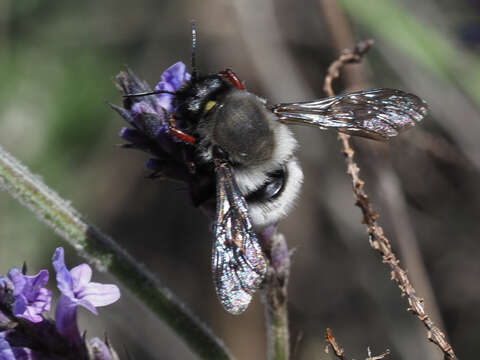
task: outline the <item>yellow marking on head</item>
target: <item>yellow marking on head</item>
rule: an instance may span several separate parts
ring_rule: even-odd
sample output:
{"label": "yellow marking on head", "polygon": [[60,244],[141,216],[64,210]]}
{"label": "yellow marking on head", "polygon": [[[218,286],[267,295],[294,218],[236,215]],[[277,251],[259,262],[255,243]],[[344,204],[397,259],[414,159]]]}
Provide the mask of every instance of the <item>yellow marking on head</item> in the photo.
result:
{"label": "yellow marking on head", "polygon": [[216,104],[216,102],[214,101],[208,101],[205,106],[205,111],[210,111]]}

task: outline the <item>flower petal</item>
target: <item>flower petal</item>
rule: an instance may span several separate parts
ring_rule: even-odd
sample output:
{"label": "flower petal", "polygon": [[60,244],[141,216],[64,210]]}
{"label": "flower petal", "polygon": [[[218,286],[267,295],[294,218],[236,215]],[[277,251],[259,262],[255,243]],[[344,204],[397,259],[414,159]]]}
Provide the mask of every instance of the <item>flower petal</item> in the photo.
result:
{"label": "flower petal", "polygon": [[52,292],[48,289],[44,288],[42,288],[37,295],[36,302],[35,300],[34,306],[42,306],[43,303],[44,312],[45,311],[50,311],[51,305]]}
{"label": "flower petal", "polygon": [[[159,93],[161,94],[157,94],[157,98],[159,106],[166,110],[169,113],[174,113],[174,108],[172,103],[173,99],[173,95],[172,94],[164,93]],[[173,87],[169,84],[164,82],[159,82],[155,88],[156,91],[168,91],[172,92],[174,91]]]}
{"label": "flower petal", "polygon": [[52,263],[55,270],[57,274],[56,273],[57,286],[60,291],[65,295],[69,297],[74,297],[73,290],[73,281],[72,277],[70,273],[66,267],[64,259],[64,249],[60,247],[56,249],[52,258]]}
{"label": "flower petal", "polygon": [[2,335],[0,332],[0,360],[15,360],[15,357],[13,351],[10,346],[10,345]]}
{"label": "flower petal", "polygon": [[18,317],[26,319],[34,323],[42,322],[44,319],[41,313],[50,311],[51,305],[51,297],[52,299],[51,291],[43,287],[36,295],[35,301],[29,302],[25,309],[21,313],[15,312],[15,308],[17,307],[18,298],[15,303],[14,312],[14,314]]}
{"label": "flower petal", "polygon": [[26,276],[17,269],[11,269],[8,274],[14,285],[14,290],[13,295],[15,299],[12,310],[14,315],[18,318],[23,318],[35,323],[43,321],[43,317],[39,314],[50,310],[51,292],[43,287],[48,281],[48,270],[41,270],[37,275],[31,276]]}
{"label": "flower petal", "polygon": [[22,315],[26,312],[27,306],[27,301],[26,297],[20,294],[21,295],[19,295],[15,297],[15,301],[12,310],[13,314],[17,317],[23,317]]}
{"label": "flower petal", "polygon": [[98,315],[98,312],[95,307],[89,300],[85,299],[81,299],[77,302],[78,306],[81,306],[93,313],[93,314]]}
{"label": "flower petal", "polygon": [[72,342],[78,344],[82,342],[81,336],[78,328],[77,321],[77,311],[78,303],[74,301],[70,298],[62,294],[59,299],[56,308],[55,315],[56,327],[59,333],[64,337],[68,339]]}
{"label": "flower petal", "polygon": [[[161,76],[161,80],[154,89],[160,91],[165,91],[174,92],[180,89],[183,84],[191,78],[190,74],[186,70],[186,65],[182,62],[177,62],[164,71]],[[157,94],[158,104],[170,113],[174,113],[174,108],[172,103],[173,99],[173,94],[162,93],[164,94]]]}
{"label": "flower petal", "polygon": [[87,300],[96,307],[109,305],[117,301],[120,297],[120,292],[119,288],[115,285],[111,284],[102,284],[93,282],[88,284],[84,290],[82,290],[81,297],[82,300]]}
{"label": "flower petal", "polygon": [[186,70],[186,65],[182,62],[177,62],[165,70],[161,76],[162,82],[168,83],[171,87],[173,91],[177,91],[182,86],[184,82],[190,80],[190,74]]}
{"label": "flower petal", "polygon": [[31,276],[24,276],[27,283],[24,290],[24,294],[28,299],[30,301],[34,301],[38,295],[38,294],[43,288],[47,283],[49,278],[49,274],[47,270],[41,270],[38,274]]}
{"label": "flower petal", "polygon": [[16,268],[12,268],[8,273],[7,275],[8,277],[12,282],[14,286],[13,296],[16,297],[21,294],[23,294],[24,287],[25,287],[27,282],[25,278],[25,277],[20,270]]}
{"label": "flower petal", "polygon": [[75,293],[80,291],[86,286],[87,286],[91,279],[92,275],[92,271],[91,267],[87,264],[80,264],[70,270],[70,274],[73,280],[73,290]]}
{"label": "flower petal", "polygon": [[38,274],[31,276],[26,275],[26,277],[33,288],[38,289],[44,286],[48,283],[49,275],[49,274],[48,270],[44,269],[40,270]]}

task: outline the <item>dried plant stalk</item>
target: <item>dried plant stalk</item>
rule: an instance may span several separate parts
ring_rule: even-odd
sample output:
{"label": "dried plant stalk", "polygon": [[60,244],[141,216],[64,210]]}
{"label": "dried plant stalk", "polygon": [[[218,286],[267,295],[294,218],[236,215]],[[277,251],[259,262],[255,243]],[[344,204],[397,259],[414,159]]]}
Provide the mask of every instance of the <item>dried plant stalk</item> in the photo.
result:
{"label": "dried plant stalk", "polygon": [[[447,341],[445,335],[433,322],[425,309],[423,299],[417,296],[415,289],[410,282],[406,272],[399,264],[399,261],[391,248],[390,242],[377,222],[379,216],[372,208],[369,198],[364,189],[364,182],[359,175],[360,170],[354,159],[354,151],[351,146],[349,140],[350,136],[342,133],[337,136],[343,147],[342,151],[345,156],[345,160],[347,165],[347,173],[351,176],[352,180],[353,192],[356,199],[356,205],[361,209],[363,216],[362,222],[366,225],[370,244],[373,249],[381,254],[383,262],[391,267],[391,279],[398,285],[402,292],[402,295],[406,295],[410,306],[407,310],[413,313],[424,325],[428,331],[427,337],[443,351],[445,359],[452,360],[457,359],[452,347]],[[334,96],[332,85],[333,80],[339,77],[340,71],[346,64],[357,63],[361,61],[363,57],[368,51],[373,42],[371,39],[358,44],[353,51],[347,50],[336,60],[329,67],[324,83],[324,89],[328,96]]]}
{"label": "dried plant stalk", "polygon": [[[336,357],[341,360],[346,360],[344,349],[340,347],[332,333],[332,332],[328,327],[326,330],[326,334],[325,338],[328,344],[325,350],[328,354],[328,345],[329,345],[333,352]],[[381,354],[376,356],[371,356],[371,352],[369,347],[367,350],[369,356],[365,359],[368,360],[379,360],[384,359],[390,354],[390,350],[387,349],[386,351]]]}
{"label": "dried plant stalk", "polygon": [[[326,330],[326,335],[325,337],[327,342],[330,346],[333,351],[333,352],[338,359],[343,360],[345,359],[344,354],[344,349],[339,346],[330,329],[328,327]],[[325,351],[328,352],[328,347],[326,347]]]}

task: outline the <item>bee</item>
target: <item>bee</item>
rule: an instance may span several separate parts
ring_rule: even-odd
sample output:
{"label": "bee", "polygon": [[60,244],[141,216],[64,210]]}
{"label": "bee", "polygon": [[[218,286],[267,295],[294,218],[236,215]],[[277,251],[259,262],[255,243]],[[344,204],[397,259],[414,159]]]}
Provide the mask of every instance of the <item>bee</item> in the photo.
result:
{"label": "bee", "polygon": [[225,309],[232,314],[240,314],[248,307],[253,295],[263,282],[267,271],[267,262],[256,233],[279,221],[289,213],[299,193],[304,175],[294,154],[298,143],[287,125],[308,125],[324,130],[333,130],[351,135],[364,137],[376,140],[388,140],[422,120],[427,115],[427,107],[424,101],[415,95],[392,89],[378,89],[358,92],[317,100],[269,105],[266,100],[248,91],[237,75],[230,69],[207,75],[199,75],[195,64],[196,28],[192,26],[192,76],[179,89],[173,92],[162,90],[125,94],[126,98],[166,93],[173,95],[174,114],[170,114],[169,134],[179,140],[194,147],[196,162],[211,164],[214,169],[216,181],[216,213],[214,223],[215,239],[212,254],[212,268],[216,292]]}

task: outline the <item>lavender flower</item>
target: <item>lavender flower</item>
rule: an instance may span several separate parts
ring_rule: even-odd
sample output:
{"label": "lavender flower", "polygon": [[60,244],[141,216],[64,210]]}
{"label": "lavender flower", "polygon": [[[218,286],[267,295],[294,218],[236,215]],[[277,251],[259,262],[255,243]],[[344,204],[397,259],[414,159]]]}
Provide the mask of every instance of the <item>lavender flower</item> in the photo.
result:
{"label": "lavender flower", "polygon": [[6,333],[0,333],[0,360],[55,360],[52,358],[48,358],[34,354],[30,349],[19,347],[11,347],[9,343],[5,337]]}
{"label": "lavender flower", "polygon": [[[138,149],[150,153],[156,157],[147,161],[147,169],[154,171],[160,170],[160,162],[171,161],[182,152],[181,148],[186,146],[168,134],[169,116],[174,113],[173,94],[160,94],[148,96],[126,98],[124,102],[124,108],[111,105],[132,127],[124,127],[120,132],[120,136],[129,143],[125,147]],[[190,80],[190,75],[186,70],[185,64],[178,62],[167,69],[161,76],[162,81],[157,84],[155,90],[177,91],[185,82]],[[127,72],[121,72],[117,77],[118,85],[126,95],[152,91],[146,83],[139,80],[129,69]],[[176,169],[180,177],[185,177],[185,170]],[[176,177],[173,173],[164,175]],[[182,168],[180,160],[177,167]]]}
{"label": "lavender flower", "polygon": [[35,356],[31,350],[24,348],[16,347],[12,348],[1,332],[0,335],[0,360],[40,360],[44,359],[47,360],[47,358],[39,356]]}
{"label": "lavender flower", "polygon": [[95,283],[91,281],[92,271],[89,265],[82,264],[73,268],[69,271],[65,265],[63,248],[57,248],[53,256],[52,261],[56,273],[57,285],[62,294],[57,304],[55,316],[57,328],[60,334],[76,343],[80,343],[82,340],[77,324],[77,307],[82,306],[97,315],[96,307],[109,305],[117,301],[120,297],[120,291],[116,285]]}
{"label": "lavender flower", "polygon": [[0,360],[15,360],[15,357],[12,349],[9,344],[2,335],[2,333],[0,333]]}
{"label": "lavender flower", "polygon": [[[39,314],[50,309],[51,292],[43,287],[48,280],[48,273],[45,269],[35,276],[27,276],[22,274],[17,268],[9,270],[8,277],[0,276],[0,360],[31,360],[29,359],[41,360],[46,358],[34,353],[23,345],[31,341],[35,344],[38,334],[42,334],[45,327],[40,324],[45,323],[44,318]],[[29,339],[25,336],[25,332],[29,334]]]}
{"label": "lavender flower", "polygon": [[0,360],[50,360],[73,359],[96,360],[118,360],[117,355],[109,343],[96,338],[87,342],[81,337],[77,326],[76,315],[78,306],[82,306],[97,314],[96,307],[108,305],[118,300],[120,294],[118,288],[114,285],[106,285],[91,282],[92,269],[85,264],[75,267],[69,271],[65,265],[63,248],[58,248],[55,252],[53,258],[53,264],[57,274],[57,284],[62,294],[56,308],[56,322],[44,317],[43,313],[50,310],[51,296],[50,290],[44,288],[48,280],[48,270],[41,270],[37,275],[31,276],[24,275],[20,270],[14,268],[10,270],[7,277],[0,276]]}
{"label": "lavender flower", "polygon": [[[183,182],[187,185],[193,202],[195,206],[202,206],[208,212],[213,212],[214,202],[209,201],[215,199],[215,177],[212,165],[198,160],[194,147],[189,144],[185,144],[169,133],[169,119],[175,112],[174,95],[163,93],[154,95],[124,98],[123,107],[110,104],[131,126],[122,128],[119,135],[128,142],[123,147],[141,150],[154,156],[146,161],[146,167],[153,172],[150,177],[154,178],[159,176]],[[191,76],[182,62],[177,62],[164,71],[161,77],[161,81],[156,85],[155,90],[163,90],[173,92],[177,91],[190,80]],[[136,77],[130,69],[116,76],[117,85],[124,95],[151,92],[149,85]],[[180,119],[175,119],[177,128],[185,129],[186,125],[182,123]]]}
{"label": "lavender flower", "polygon": [[51,291],[45,288],[44,287],[48,281],[49,274],[47,270],[41,270],[37,275],[31,276],[24,275],[19,269],[13,268],[8,272],[8,277],[12,282],[14,286],[13,295],[15,299],[13,306],[13,313],[16,317],[23,318],[35,323],[39,322],[43,320],[42,313],[50,311],[51,301]]}
{"label": "lavender flower", "polygon": [[[182,62],[177,62],[164,71],[161,76],[161,81],[156,85],[155,90],[161,90],[165,91],[174,92],[180,89],[184,83],[191,79],[191,75],[186,71],[186,65]],[[160,106],[164,108],[168,112],[173,114],[176,110],[173,105],[173,94],[162,93],[157,95],[157,99],[159,100]]]}

